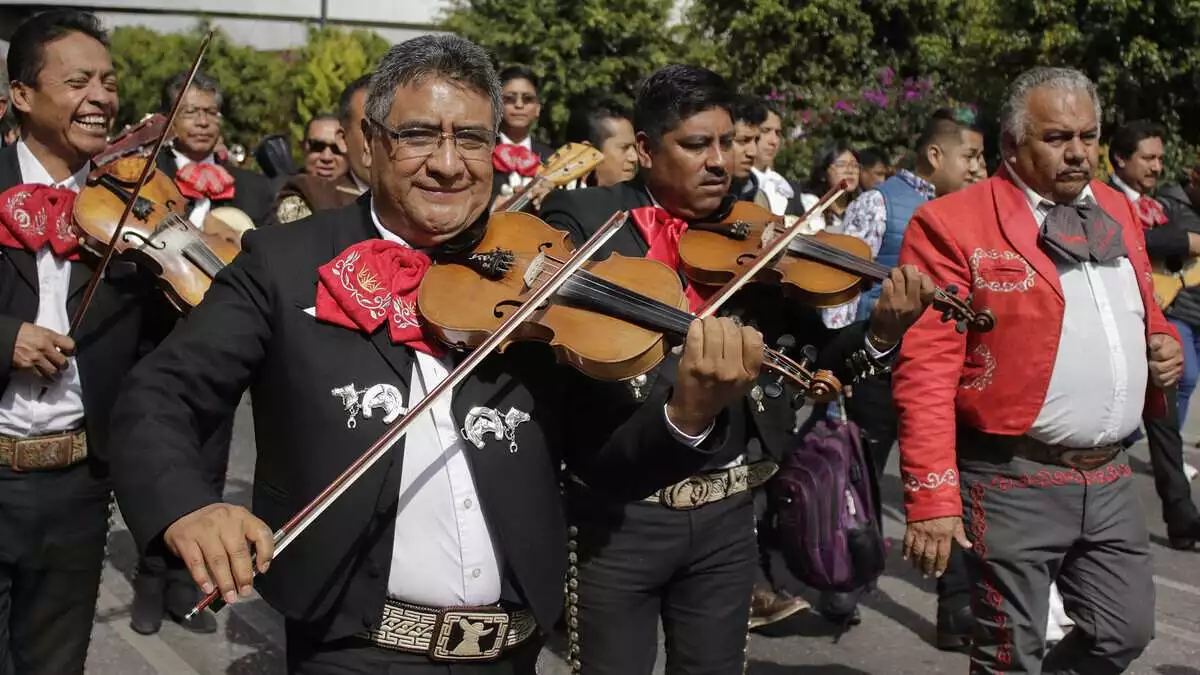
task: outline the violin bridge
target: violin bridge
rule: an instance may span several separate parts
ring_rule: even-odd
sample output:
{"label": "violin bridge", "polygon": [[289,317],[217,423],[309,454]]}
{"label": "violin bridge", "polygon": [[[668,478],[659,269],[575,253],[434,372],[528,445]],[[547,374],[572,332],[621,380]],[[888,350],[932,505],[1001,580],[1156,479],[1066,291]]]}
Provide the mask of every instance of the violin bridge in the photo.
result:
{"label": "violin bridge", "polygon": [[545,267],[547,258],[545,251],[537,255],[528,266],[523,277],[524,282],[527,289],[533,289],[539,286],[538,282]]}

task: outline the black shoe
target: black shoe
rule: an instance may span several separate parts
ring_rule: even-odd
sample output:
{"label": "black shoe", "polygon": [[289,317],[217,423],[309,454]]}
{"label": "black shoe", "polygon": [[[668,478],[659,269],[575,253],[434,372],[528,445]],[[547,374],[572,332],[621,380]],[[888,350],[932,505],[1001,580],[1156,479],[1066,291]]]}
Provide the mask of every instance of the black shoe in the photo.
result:
{"label": "black shoe", "polygon": [[216,632],[217,626],[215,615],[206,609],[190,619],[186,616],[201,598],[199,592],[189,579],[186,583],[173,580],[167,589],[165,602],[166,612],[174,621],[187,630],[199,634],[211,634]]}
{"label": "black shoe", "polygon": [[1193,521],[1188,525],[1182,528],[1175,529],[1168,526],[1167,530],[1169,546],[1174,549],[1188,551],[1195,549],[1198,542],[1200,542],[1200,520]]}
{"label": "black shoe", "polygon": [[937,620],[937,628],[936,647],[943,651],[964,651],[970,648],[974,619],[969,605],[952,611],[944,611],[939,605]]}
{"label": "black shoe", "polygon": [[818,598],[817,603],[813,609],[826,620],[838,627],[838,631],[835,636],[835,644],[852,627],[860,625],[862,620],[858,607],[858,601],[862,593],[862,590],[849,592],[822,592]]}
{"label": "black shoe", "polygon": [[157,633],[161,628],[164,612],[166,581],[164,577],[156,575],[139,570],[133,584],[135,594],[132,606],[130,624],[132,629],[136,632],[143,635],[152,635]]}

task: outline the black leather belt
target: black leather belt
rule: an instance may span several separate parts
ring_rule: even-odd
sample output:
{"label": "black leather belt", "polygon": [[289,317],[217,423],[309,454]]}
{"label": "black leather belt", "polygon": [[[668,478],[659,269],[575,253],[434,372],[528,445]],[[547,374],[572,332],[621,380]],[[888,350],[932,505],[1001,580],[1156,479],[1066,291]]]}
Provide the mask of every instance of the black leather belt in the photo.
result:
{"label": "black leather belt", "polygon": [[1122,452],[1123,448],[1119,443],[1115,443],[1091,448],[1073,448],[1057,445],[1050,445],[1027,436],[1010,436],[990,434],[973,429],[959,429],[959,454],[968,457],[972,455],[986,457],[989,452],[1003,452],[1032,461],[1084,471],[1094,470],[1112,461]]}

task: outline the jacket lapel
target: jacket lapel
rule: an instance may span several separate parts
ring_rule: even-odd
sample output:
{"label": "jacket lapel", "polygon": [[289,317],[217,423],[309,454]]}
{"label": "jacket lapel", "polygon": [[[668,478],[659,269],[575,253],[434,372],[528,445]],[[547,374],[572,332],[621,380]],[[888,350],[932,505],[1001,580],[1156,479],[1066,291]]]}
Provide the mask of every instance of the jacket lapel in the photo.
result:
{"label": "jacket lapel", "polygon": [[1041,249],[1038,243],[1039,229],[1024,193],[1009,176],[1005,167],[992,178],[992,188],[1000,227],[1005,237],[1019,254],[1034,267],[1036,271],[1061,299],[1064,297],[1056,267]]}
{"label": "jacket lapel", "polygon": [[[15,144],[6,147],[0,151],[0,193],[18,185],[23,182]],[[39,285],[35,255],[22,249],[5,249],[0,255],[4,255],[10,260],[20,276],[28,283],[31,288],[36,290]]]}

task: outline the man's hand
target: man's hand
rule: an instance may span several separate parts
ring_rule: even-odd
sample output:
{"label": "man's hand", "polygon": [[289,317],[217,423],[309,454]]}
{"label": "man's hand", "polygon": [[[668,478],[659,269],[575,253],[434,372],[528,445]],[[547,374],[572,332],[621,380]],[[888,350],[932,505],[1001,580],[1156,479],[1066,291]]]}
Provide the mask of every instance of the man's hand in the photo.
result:
{"label": "man's hand", "polygon": [[183,560],[197,585],[207,594],[214,590],[214,584],[227,604],[233,604],[239,596],[247,597],[251,594],[253,577],[251,553],[247,542],[253,543],[258,571],[265,574],[274,552],[273,533],[265,523],[240,506],[217,503],[202,508],[182,517],[167,528],[163,539],[172,552]]}
{"label": "man's hand", "polygon": [[881,295],[870,316],[870,334],[877,347],[889,348],[899,342],[902,336],[921,316],[932,300],[934,289],[934,285],[931,279],[911,264],[891,269],[890,279],[885,279],[881,285]]}
{"label": "man's hand", "polygon": [[1165,334],[1155,334],[1150,336],[1148,347],[1149,353],[1149,373],[1152,384],[1159,388],[1169,388],[1177,382],[1183,371],[1183,357],[1180,345],[1173,337]]}
{"label": "man's hand", "polygon": [[668,417],[679,430],[693,436],[701,434],[725,408],[752,388],[760,372],[764,353],[762,335],[752,328],[739,326],[728,318],[708,318],[694,321],[690,326],[680,360],[677,379],[672,396],[667,406]]}
{"label": "man's hand", "polygon": [[963,549],[970,549],[972,545],[966,536],[961,517],[953,516],[908,523],[904,539],[903,558],[911,561],[915,568],[922,571],[925,577],[933,576],[940,577],[944,572],[948,564],[952,541],[956,539]]}
{"label": "man's hand", "polygon": [[24,323],[19,327],[12,358],[12,368],[19,370],[33,370],[46,379],[52,379],[68,367],[68,357],[75,353],[75,343],[73,339],[32,323]]}

